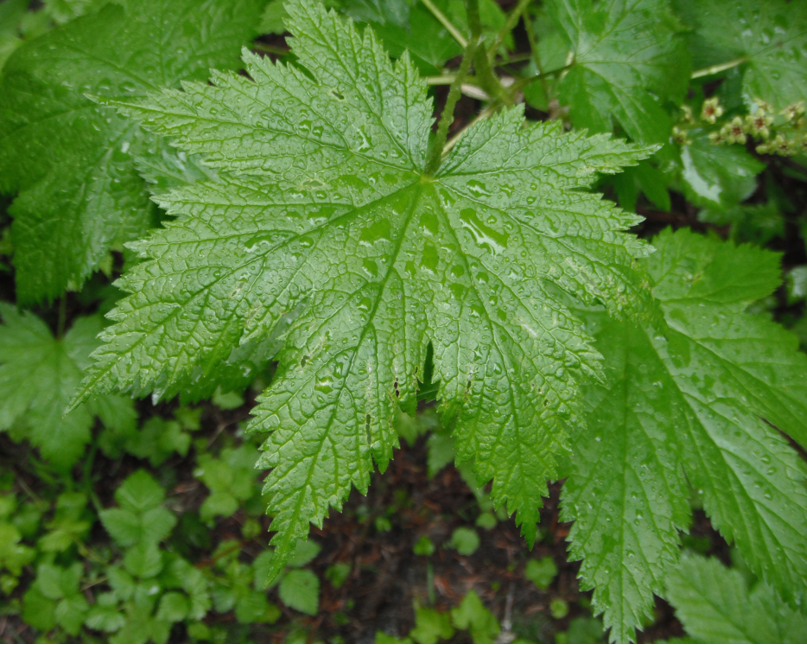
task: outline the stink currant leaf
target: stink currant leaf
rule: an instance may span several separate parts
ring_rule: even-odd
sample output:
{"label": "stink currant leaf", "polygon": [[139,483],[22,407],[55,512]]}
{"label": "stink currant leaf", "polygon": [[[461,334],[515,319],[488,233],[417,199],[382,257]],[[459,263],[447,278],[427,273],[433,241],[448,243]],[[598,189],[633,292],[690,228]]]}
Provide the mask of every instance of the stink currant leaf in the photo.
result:
{"label": "stink currant leaf", "polygon": [[244,52],[247,77],[215,72],[211,84],[185,83],[183,92],[165,91],[142,104],[118,102],[124,111],[218,171],[219,182],[200,182],[162,196],[160,203],[179,218],[134,247],[145,259],[119,281],[130,294],[110,315],[116,324],[105,330],[84,394],[111,389],[164,393],[199,368],[203,376],[229,357],[234,346],[265,338],[294,311],[272,386],[259,398],[251,431],[269,432],[260,466],[273,468],[266,484],[274,517],[275,573],[311,521],[320,525],[330,505],[339,508],[353,486],[366,491],[375,460],[384,469],[399,441],[393,423],[396,408],[413,411],[429,342],[433,345],[434,375],[447,418],[456,420],[455,439],[460,459],[473,458],[480,481],[493,479],[492,498],[513,513],[531,543],[546,481],[555,475],[555,454],[566,451],[566,426],[578,420],[578,376],[597,373],[600,359],[578,321],[547,290],[551,282],[588,302],[607,301],[615,313],[649,293],[631,263],[648,247],[622,231],[640,220],[585,191],[598,172],[611,173],[648,155],[654,150],[579,132],[563,134],[560,122],[526,128],[519,108],[481,122],[467,132],[433,177],[423,173],[432,119],[432,101],[407,54],[393,65],[369,28],[362,36],[349,22],[307,1],[287,4],[292,43],[300,67],[277,64]]}
{"label": "stink currant leaf", "polygon": [[138,126],[91,101],[87,94],[115,98],[138,97],[162,87],[176,87],[181,79],[205,79],[210,66],[237,68],[239,48],[250,38],[259,14],[260,0],[125,0],[51,31],[20,46],[6,63],[0,86],[0,192],[19,193],[12,207],[18,301],[25,304],[55,297],[69,285],[81,285],[112,248],[142,236],[152,224],[153,211],[144,182],[138,174],[133,157],[146,143]]}
{"label": "stink currant leaf", "polygon": [[654,241],[657,251],[647,262],[667,325],[664,333],[609,319],[603,311],[585,314],[587,325],[605,359],[605,383],[587,388],[588,428],[572,432],[572,470],[563,491],[563,519],[575,522],[570,534],[572,558],[582,558],[581,575],[585,587],[594,587],[594,611],[602,611],[613,642],[630,640],[653,606],[653,594],[662,595],[666,576],[679,558],[678,530],[689,527],[688,482],[697,490],[715,527],[739,548],[750,568],[791,600],[803,594],[807,577],[807,496],[804,464],[772,425],[807,446],[807,357],[798,351],[798,340],[775,323],[743,312],[748,304],[771,293],[780,283],[779,256],[750,246],[737,247],[682,230],[675,234],[664,232]]}
{"label": "stink currant leaf", "polygon": [[598,132],[612,132],[614,118],[630,138],[637,141],[663,143],[668,139],[673,122],[663,107],[666,100],[680,105],[686,92],[689,79],[689,57],[680,27],[670,11],[668,0],[600,0],[596,5],[590,0],[551,0],[549,10],[558,26],[572,45],[575,60],[572,68],[562,79],[559,86],[561,102],[570,105],[570,114],[574,125]]}
{"label": "stink currant leaf", "polygon": [[754,0],[710,0],[707,4],[697,0],[673,0],[673,6],[685,23],[693,29],[690,38],[695,67],[704,68],[743,59],[742,72],[743,99],[749,107],[756,97],[768,102],[777,110],[804,100],[807,83],[807,69],[803,63],[807,50],[807,3],[784,0],[767,0],[761,3]]}

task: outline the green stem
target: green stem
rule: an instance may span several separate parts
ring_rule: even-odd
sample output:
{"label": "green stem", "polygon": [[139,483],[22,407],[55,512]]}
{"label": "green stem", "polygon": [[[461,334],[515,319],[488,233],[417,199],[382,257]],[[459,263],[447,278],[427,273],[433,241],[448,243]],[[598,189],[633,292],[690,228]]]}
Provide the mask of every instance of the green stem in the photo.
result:
{"label": "green stem", "polygon": [[[456,80],[457,76],[456,74],[442,74],[444,75],[426,77],[427,84],[431,86],[440,85],[451,85]],[[462,84],[478,85],[478,79],[472,76],[466,76]]]}
{"label": "green stem", "polygon": [[510,13],[504,25],[497,35],[487,53],[490,58],[494,57],[499,48],[506,37],[510,33],[529,4],[532,0],[519,0],[518,4]]}
{"label": "green stem", "polygon": [[290,50],[286,48],[274,46],[259,42],[252,42],[251,48],[256,50],[280,56],[283,56],[288,54]]}
{"label": "green stem", "polygon": [[528,16],[524,21],[532,58],[536,66],[538,72],[538,76],[542,86],[545,101],[549,103],[549,89],[544,75],[544,71],[537,48],[537,39],[535,35],[534,28],[531,21]]}
{"label": "green stem", "polygon": [[441,162],[443,148],[446,142],[449,127],[453,121],[453,115],[456,104],[461,94],[462,85],[478,47],[480,37],[479,30],[472,33],[471,39],[465,52],[458,72],[450,87],[449,93],[443,110],[441,114],[437,132],[435,136],[425,170],[426,175],[433,176]]}
{"label": "green stem", "polygon": [[545,78],[559,74],[570,69],[574,66],[574,62],[562,67],[525,78],[519,79],[510,86],[511,90],[515,91],[519,90],[537,80],[545,79]]}
{"label": "green stem", "polygon": [[[508,93],[502,85],[499,78],[494,72],[491,66],[487,51],[481,46],[475,51],[474,64],[480,83],[480,87],[493,99],[505,105],[513,105],[513,101]],[[478,34],[480,37],[482,32],[478,0],[466,0],[466,8],[469,26],[472,34]]]}
{"label": "green stem", "polygon": [[443,25],[454,38],[464,49],[468,47],[468,42],[461,33],[448,19],[431,0],[421,0],[422,2],[442,25]]}
{"label": "green stem", "polygon": [[57,339],[62,339],[64,335],[66,323],[67,303],[67,298],[66,294],[63,294],[60,300],[58,316],[57,331]]}
{"label": "green stem", "polygon": [[748,60],[748,57],[744,56],[727,62],[698,70],[692,73],[691,78],[694,79],[714,75],[740,65]]}

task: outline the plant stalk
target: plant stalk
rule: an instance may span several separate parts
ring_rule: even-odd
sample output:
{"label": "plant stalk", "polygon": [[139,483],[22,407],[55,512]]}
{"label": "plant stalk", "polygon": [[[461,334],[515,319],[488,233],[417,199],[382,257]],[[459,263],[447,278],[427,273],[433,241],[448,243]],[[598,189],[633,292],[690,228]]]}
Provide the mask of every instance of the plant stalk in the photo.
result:
{"label": "plant stalk", "polygon": [[443,25],[456,41],[465,49],[468,47],[468,42],[461,33],[448,19],[431,0],[421,0],[422,2],[442,25]]}
{"label": "plant stalk", "polygon": [[572,68],[575,63],[571,63],[560,68],[551,70],[526,78],[519,79],[510,86],[511,90],[515,91],[519,90],[537,80],[541,80],[551,76],[559,74]]}
{"label": "plant stalk", "polygon": [[748,60],[748,56],[744,56],[725,63],[714,65],[710,67],[697,70],[691,74],[691,78],[695,79],[713,75],[740,65]]}
{"label": "plant stalk", "polygon": [[[471,39],[465,51],[459,70],[451,84],[445,106],[441,114],[437,132],[435,136],[425,170],[426,175],[433,175],[439,167],[442,157],[443,148],[446,142],[449,127],[453,121],[453,115],[456,104],[461,94],[462,85],[477,51],[480,40],[480,33],[481,29],[477,28],[476,31],[472,31]],[[469,0],[469,5],[475,0]]]}
{"label": "plant stalk", "polygon": [[537,40],[532,22],[530,20],[528,16],[524,21],[532,58],[536,66],[538,73],[538,77],[541,83],[545,101],[549,103],[549,89],[547,85],[543,67],[537,47]]}
{"label": "plant stalk", "polygon": [[504,40],[516,25],[520,17],[532,0],[519,0],[518,5],[510,12],[504,25],[497,34],[491,46],[487,52],[489,57],[493,58]]}

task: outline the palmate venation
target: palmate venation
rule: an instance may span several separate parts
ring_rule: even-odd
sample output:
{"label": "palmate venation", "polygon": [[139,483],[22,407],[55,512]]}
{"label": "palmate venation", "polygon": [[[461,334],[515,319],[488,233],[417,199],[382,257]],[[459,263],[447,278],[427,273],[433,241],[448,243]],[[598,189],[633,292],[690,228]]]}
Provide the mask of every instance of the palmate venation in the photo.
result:
{"label": "palmate venation", "polygon": [[446,421],[454,424],[459,460],[473,458],[479,481],[492,481],[493,500],[515,513],[530,544],[547,480],[556,476],[556,455],[567,450],[567,425],[580,423],[579,377],[598,374],[600,357],[578,319],[551,293],[558,288],[586,302],[605,302],[613,313],[641,308],[649,291],[633,263],[648,247],[623,231],[640,220],[585,190],[598,173],[612,173],[645,157],[654,150],[580,132],[564,133],[557,122],[524,127],[523,109],[515,108],[471,127],[432,177],[424,174],[433,104],[407,55],[393,64],[369,29],[362,35],[349,23],[308,1],[289,5],[295,65],[276,64],[244,52],[247,77],[214,72],[211,85],[192,83],[152,96],[144,103],[116,103],[120,110],[188,152],[202,155],[219,177],[162,196],[159,203],[177,219],[134,246],[144,259],[118,282],[130,295],[116,306],[84,393],[118,389],[168,396],[189,385],[189,374],[214,372],[240,344],[268,338],[280,323],[288,326],[275,377],[254,412],[250,430],[268,433],[261,465],[273,468],[268,478],[276,572],[312,522],[320,525],[330,506],[339,508],[353,486],[366,491],[374,459],[383,470],[398,443],[392,422],[398,409],[413,411],[428,345],[433,347],[434,375]]}

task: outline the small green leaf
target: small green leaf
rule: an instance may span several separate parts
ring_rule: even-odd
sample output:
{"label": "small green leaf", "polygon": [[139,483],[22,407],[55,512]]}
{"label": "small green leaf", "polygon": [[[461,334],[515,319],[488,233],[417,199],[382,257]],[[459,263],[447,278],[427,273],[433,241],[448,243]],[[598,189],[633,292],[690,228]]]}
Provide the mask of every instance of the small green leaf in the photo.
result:
{"label": "small green leaf", "polygon": [[299,540],[294,550],[287,561],[287,566],[292,567],[300,567],[304,566],[314,559],[318,555],[321,550],[321,545],[314,541],[310,540]]}
{"label": "small green leaf", "polygon": [[286,605],[301,612],[311,615],[316,615],[319,605],[319,580],[314,573],[306,569],[295,569],[288,572],[281,581],[278,592],[281,599]]}
{"label": "small green leaf", "polygon": [[93,405],[84,404],[65,416],[67,405],[81,381],[90,353],[99,344],[95,338],[102,328],[100,318],[96,316],[78,318],[62,340],[55,339],[43,321],[29,312],[20,312],[12,306],[0,302],[0,313],[4,323],[0,328],[0,429],[8,429],[16,423],[25,429],[25,435],[55,467],[65,470],[77,462],[90,438],[90,431],[93,420]]}
{"label": "small green leaf", "polygon": [[118,606],[118,599],[116,593],[105,593],[97,595],[96,602],[90,609],[85,620],[85,625],[89,628],[110,633],[120,630],[124,625],[126,621]]}
{"label": "small green leaf", "polygon": [[466,527],[459,527],[453,531],[450,542],[450,546],[458,551],[461,555],[470,556],[477,550],[480,544],[480,539],[478,533],[473,529]]}
{"label": "small green leaf", "polygon": [[558,573],[558,569],[553,558],[547,556],[540,560],[530,559],[526,565],[524,574],[526,578],[535,584],[539,589],[544,590],[548,589],[552,581]]}
{"label": "small green leaf", "polygon": [[462,600],[459,606],[451,610],[451,617],[454,625],[457,629],[470,631],[474,643],[491,643],[495,642],[501,628],[494,614],[484,606],[477,594],[472,589]]}
{"label": "small green leaf", "polygon": [[411,630],[409,635],[415,642],[424,644],[431,643],[437,643],[440,638],[448,640],[453,637],[455,630],[452,625],[451,616],[433,609],[421,607],[415,604],[415,627]]}
{"label": "small green leaf", "polygon": [[155,544],[145,543],[140,543],[127,551],[124,557],[123,563],[127,572],[138,578],[150,578],[156,576],[162,569],[163,564],[162,555],[159,549]]}
{"label": "small green leaf", "polygon": [[430,556],[434,553],[436,547],[430,538],[423,534],[418,540],[413,547],[413,551],[415,555]]}
{"label": "small green leaf", "polygon": [[680,154],[680,177],[686,197],[696,205],[722,211],[735,207],[751,195],[757,186],[756,177],[766,166],[752,156],[741,146],[713,145],[704,134],[694,133],[691,144],[682,146]]}
{"label": "small green leaf", "polygon": [[50,631],[56,624],[56,610],[57,602],[48,598],[34,585],[23,595],[22,612],[21,617],[26,624],[44,632]]}
{"label": "small green leaf", "polygon": [[352,570],[351,564],[346,563],[337,563],[326,568],[325,576],[336,590],[341,587],[347,580]]}
{"label": "small green leaf", "polygon": [[177,592],[167,592],[160,599],[158,610],[156,616],[157,620],[162,620],[170,622],[178,622],[183,620],[188,616],[190,609],[190,603],[188,597],[184,594]]}

